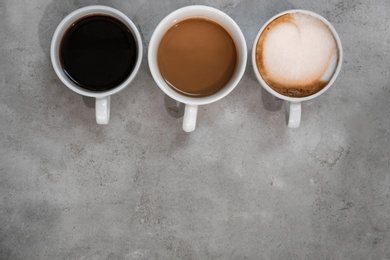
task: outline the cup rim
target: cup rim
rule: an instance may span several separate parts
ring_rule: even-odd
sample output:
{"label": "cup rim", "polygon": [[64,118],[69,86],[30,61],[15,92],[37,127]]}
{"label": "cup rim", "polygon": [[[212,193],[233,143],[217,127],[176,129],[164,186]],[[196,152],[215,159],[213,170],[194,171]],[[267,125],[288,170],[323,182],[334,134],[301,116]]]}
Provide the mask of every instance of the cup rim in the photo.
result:
{"label": "cup rim", "polygon": [[[50,50],[51,62],[55,72],[64,85],[75,92],[84,96],[100,98],[117,93],[125,88],[132,82],[139,70],[141,65],[143,53],[143,48],[142,39],[138,29],[129,17],[122,12],[112,7],[101,5],[91,5],[77,9],[65,16],[58,25],[52,37]],[[97,14],[101,14],[108,15],[120,20],[123,23],[129,28],[135,39],[137,46],[137,50],[138,54],[135,66],[127,78],[119,85],[109,90],[103,91],[93,91],[84,89],[78,86],[66,76],[62,69],[59,57],[59,50],[61,41],[66,31],[71,24],[83,17]]]}
{"label": "cup rim", "polygon": [[[245,37],[237,23],[228,15],[222,11],[213,7],[202,5],[190,5],[174,10],[162,19],[156,27],[151,37],[148,50],[148,60],[149,66],[153,79],[161,90],[167,95],[173,99],[185,104],[194,105],[202,105],[212,103],[221,99],[226,96],[237,86],[245,71],[247,60],[247,49]],[[173,25],[185,19],[191,18],[192,17],[203,17],[214,21],[221,25],[231,36],[235,42],[238,54],[237,66],[235,71],[227,85],[221,90],[211,95],[203,97],[191,97],[180,94],[168,86],[161,76],[157,63],[157,50],[162,37]],[[223,17],[224,21],[229,24],[230,30],[227,28],[226,24],[224,24],[216,18],[211,16],[211,13],[219,17]],[[182,17],[183,14],[193,12],[199,12],[197,15],[191,14],[187,14]],[[200,14],[200,12],[205,12],[205,13]],[[232,34],[234,33],[235,37]]]}
{"label": "cup rim", "polygon": [[[258,32],[255,38],[252,48],[251,59],[252,57],[252,65],[255,75],[257,79],[264,89],[273,95],[280,99],[292,102],[298,102],[310,100],[315,98],[319,96],[328,90],[332,86],[336,79],[341,69],[343,58],[343,51],[341,41],[337,32],[331,23],[326,19],[322,16],[312,11],[301,9],[291,9],[279,13],[271,17],[261,28]],[[293,13],[300,13],[307,14],[316,18],[323,22],[330,30],[335,38],[339,53],[339,55],[337,63],[336,68],[331,78],[326,86],[319,91],[309,96],[303,97],[291,97],[283,95],[277,92],[273,89],[265,82],[257,68],[256,58],[256,54],[257,44],[260,37],[263,32],[270,23],[274,20],[286,14],[290,14]]]}

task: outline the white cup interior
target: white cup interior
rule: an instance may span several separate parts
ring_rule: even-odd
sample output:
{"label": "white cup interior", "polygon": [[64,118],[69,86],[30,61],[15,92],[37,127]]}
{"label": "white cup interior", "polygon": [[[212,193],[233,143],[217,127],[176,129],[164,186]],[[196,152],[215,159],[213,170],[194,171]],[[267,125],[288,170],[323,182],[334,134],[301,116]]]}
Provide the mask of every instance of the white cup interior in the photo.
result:
{"label": "white cup interior", "polygon": [[[319,15],[311,11],[295,9],[296,10],[289,10],[278,14],[269,19],[263,26],[258,33],[255,39],[254,44],[252,48],[252,63],[255,75],[257,79],[264,88],[270,93],[276,97],[280,99],[292,102],[296,102],[305,101],[315,98],[327,91],[336,79],[340,71],[343,58],[343,52],[341,42],[339,36],[334,28],[326,19]],[[256,59],[256,49],[258,41],[262,33],[267,27],[271,22],[279,17],[291,13],[302,13],[307,14],[322,21],[331,31],[335,38],[338,50],[339,55],[337,65],[335,70],[331,78],[326,86],[318,92],[306,97],[291,97],[283,95],[277,92],[273,89],[265,82],[257,68]]]}
{"label": "white cup interior", "polygon": [[[156,28],[150,40],[148,52],[148,60],[150,69],[153,77],[160,89],[172,98],[180,102],[193,105],[201,105],[214,102],[228,95],[237,85],[244,73],[247,59],[247,51],[246,42],[243,33],[233,19],[226,14],[219,10],[211,7],[194,5],[194,6],[183,7],[171,13],[162,20]],[[218,23],[228,31],[232,37],[236,45],[237,53],[237,67],[232,77],[225,87],[216,93],[205,97],[189,97],[178,93],[168,86],[161,75],[158,67],[157,58],[158,47],[162,38],[171,27],[180,21],[189,18],[206,18]]]}
{"label": "white cup interior", "polygon": [[[57,27],[52,39],[51,46],[51,59],[53,67],[57,75],[66,86],[77,93],[85,96],[94,97],[102,97],[114,94],[122,90],[133,80],[139,69],[142,61],[143,50],[141,37],[138,30],[132,21],[123,13],[113,8],[105,6],[95,5],[93,6],[83,7],[71,13],[64,18]],[[71,25],[78,20],[86,16],[93,15],[95,14],[102,14],[111,16],[121,21],[129,28],[133,35],[137,45],[137,60],[134,68],[131,74],[128,76],[126,80],[116,87],[110,90],[98,92],[84,89],[80,87],[67,77],[64,72],[60,60],[60,46],[63,36]]]}

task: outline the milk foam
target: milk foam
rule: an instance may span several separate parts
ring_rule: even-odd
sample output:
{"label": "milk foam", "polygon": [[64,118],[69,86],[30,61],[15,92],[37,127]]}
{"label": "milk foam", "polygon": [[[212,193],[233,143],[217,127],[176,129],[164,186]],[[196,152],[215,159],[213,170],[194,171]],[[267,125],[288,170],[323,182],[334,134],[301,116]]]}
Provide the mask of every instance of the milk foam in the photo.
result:
{"label": "milk foam", "polygon": [[270,85],[278,85],[278,87],[300,89],[305,90],[319,84],[325,85],[331,78],[337,65],[338,57],[338,51],[335,39],[329,28],[320,20],[309,15],[301,13],[294,13],[285,15],[273,21],[263,33],[257,46],[258,58],[257,62],[259,70],[266,82],[270,81]]}

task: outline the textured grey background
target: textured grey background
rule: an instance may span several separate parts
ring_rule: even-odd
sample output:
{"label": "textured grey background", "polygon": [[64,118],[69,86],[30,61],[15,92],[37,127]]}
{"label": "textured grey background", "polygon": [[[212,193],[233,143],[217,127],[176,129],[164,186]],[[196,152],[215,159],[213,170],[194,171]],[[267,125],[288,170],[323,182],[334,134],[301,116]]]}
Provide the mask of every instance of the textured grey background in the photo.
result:
{"label": "textured grey background", "polygon": [[[390,259],[390,85],[390,0],[370,1],[357,0],[299,1],[121,1],[1,0],[0,6],[0,259],[300,259]],[[308,9],[323,15],[334,25],[343,43],[345,56],[341,73],[333,87],[324,95],[303,105],[303,120],[300,129],[292,130],[285,127],[284,107],[264,92],[256,81],[249,60],[245,75],[235,90],[223,100],[200,108],[197,129],[189,135],[181,130],[181,108],[177,111],[153,81],[147,65],[147,48],[152,32],[162,18],[175,9],[194,3],[214,6],[229,14],[242,28],[250,51],[257,31],[269,18],[279,12],[294,8]],[[141,31],[145,49],[142,67],[133,84],[112,98],[111,120],[108,126],[95,124],[93,102],[70,91],[56,77],[49,60],[49,46],[55,28],[64,16],[77,8],[93,4],[104,4],[117,8],[129,16]]]}

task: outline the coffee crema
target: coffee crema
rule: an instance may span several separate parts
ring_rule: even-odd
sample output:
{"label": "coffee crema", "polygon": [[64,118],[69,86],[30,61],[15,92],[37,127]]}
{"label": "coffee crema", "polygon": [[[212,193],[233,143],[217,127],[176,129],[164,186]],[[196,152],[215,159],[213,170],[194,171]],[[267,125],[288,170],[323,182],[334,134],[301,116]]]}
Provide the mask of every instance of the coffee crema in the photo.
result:
{"label": "coffee crema", "polygon": [[172,89],[181,94],[193,97],[203,97],[211,95],[219,91],[228,83],[235,71],[237,62],[237,51],[234,41],[231,36],[222,26],[215,22],[204,18],[190,18],[178,22],[166,32],[159,44],[157,59],[160,72],[165,81]]}
{"label": "coffee crema", "polygon": [[60,59],[65,74],[76,84],[82,88],[94,91],[105,91],[115,88],[127,79],[134,69],[138,54],[135,39],[133,35],[127,26],[116,18],[106,15],[92,15],[82,18],[74,23],[66,32],[63,37],[60,47]]}
{"label": "coffee crema", "polygon": [[301,13],[297,12],[283,15],[272,21],[265,29],[260,36],[256,46],[256,58],[257,68],[261,76],[268,85],[277,92],[283,95],[293,97],[303,97],[313,95],[325,87],[329,82],[335,71],[338,62],[339,54],[335,37],[329,27],[320,20],[308,14]]}

